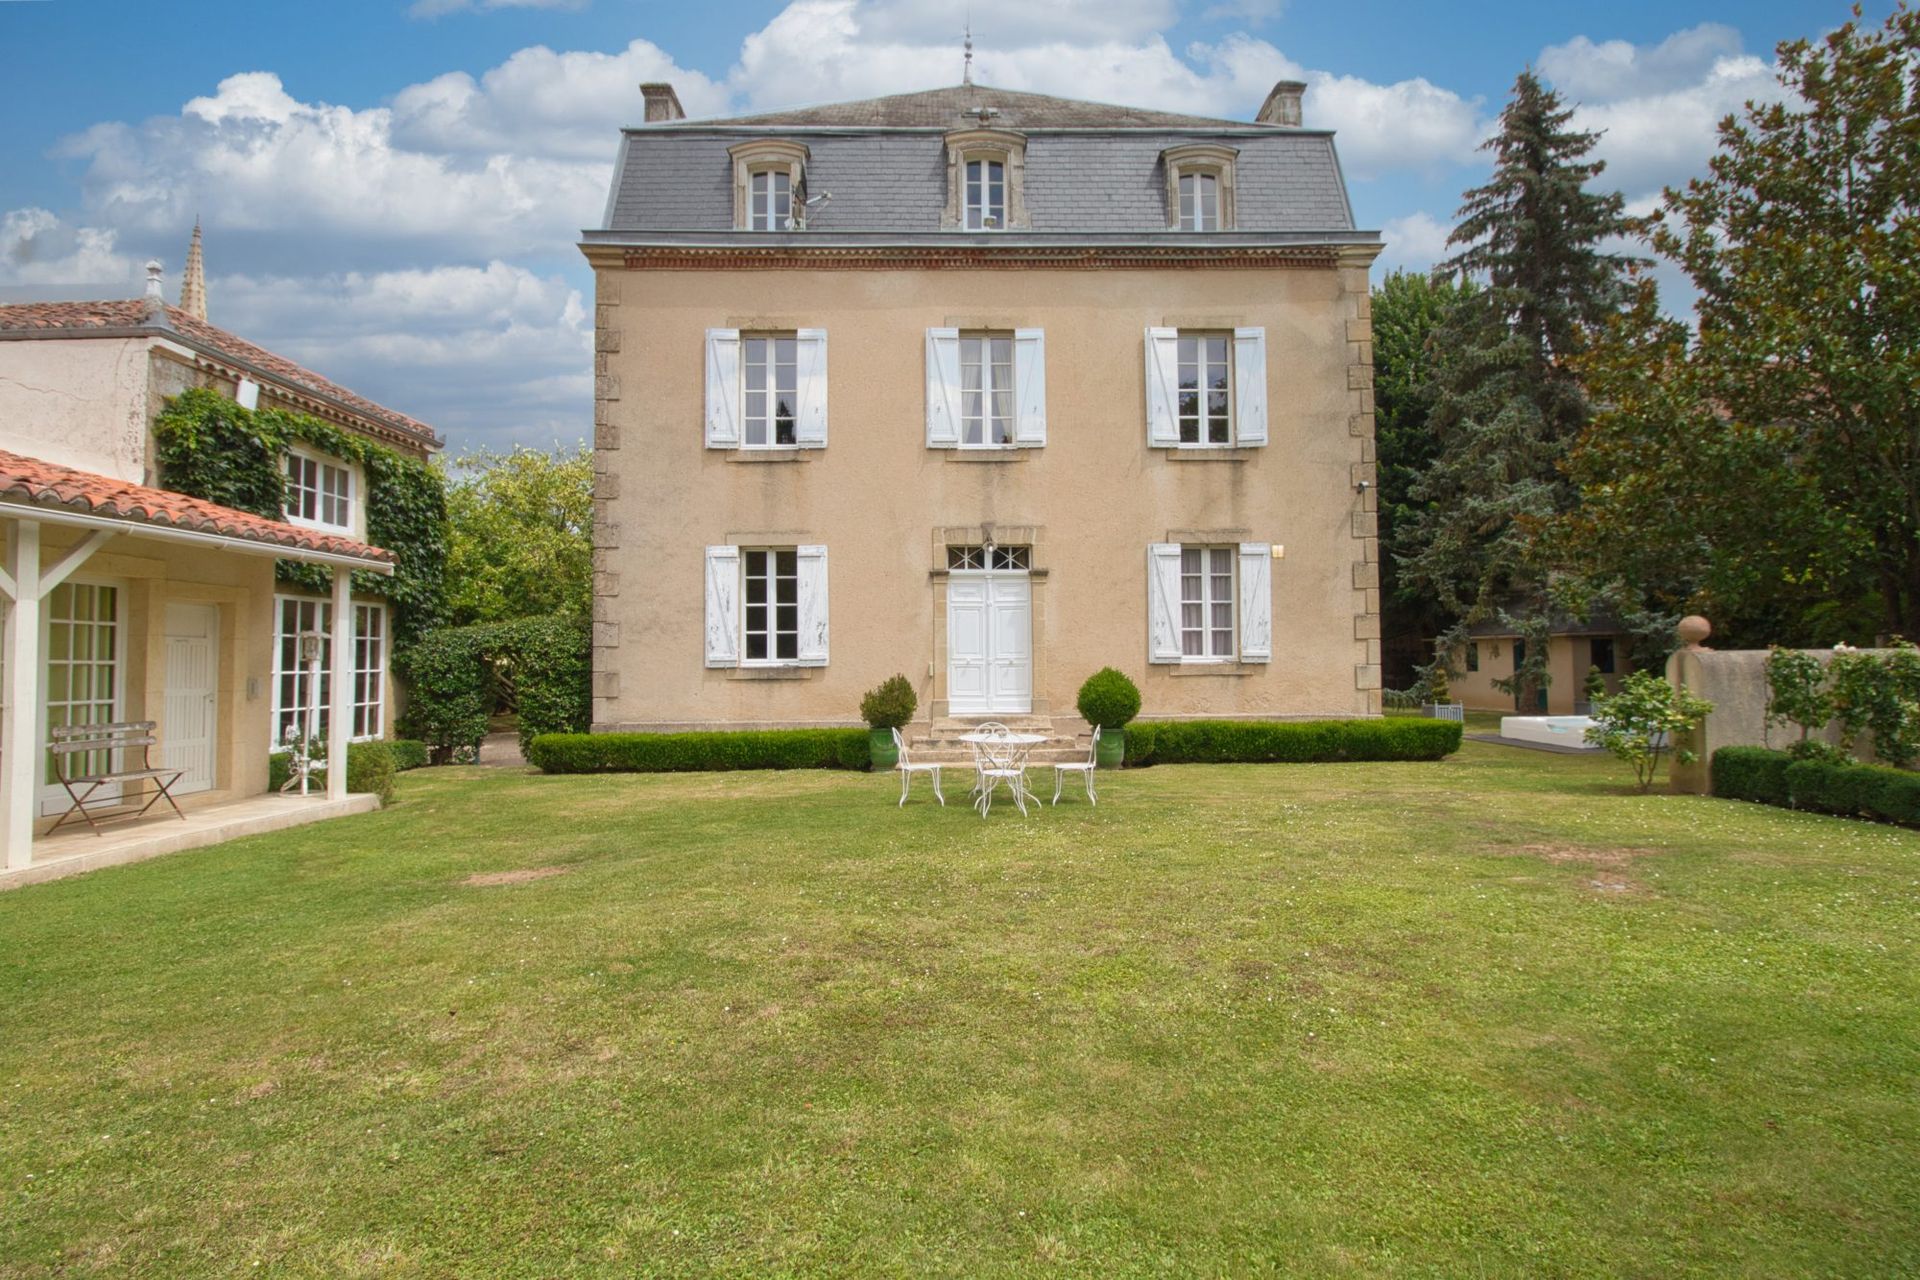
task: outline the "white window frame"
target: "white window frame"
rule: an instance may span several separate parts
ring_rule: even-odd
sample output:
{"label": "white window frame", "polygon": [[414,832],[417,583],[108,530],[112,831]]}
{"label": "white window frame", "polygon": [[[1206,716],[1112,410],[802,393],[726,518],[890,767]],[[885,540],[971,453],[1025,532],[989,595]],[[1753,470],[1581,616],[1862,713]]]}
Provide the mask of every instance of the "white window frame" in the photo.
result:
{"label": "white window frame", "polygon": [[[1182,664],[1234,663],[1239,659],[1240,619],[1239,547],[1227,544],[1183,544],[1181,550],[1179,637]],[[1196,629],[1187,624],[1187,610],[1191,604],[1200,610],[1200,653],[1188,653],[1185,648],[1188,635]],[[1227,652],[1215,652],[1215,645],[1221,628],[1212,613],[1221,603],[1227,607],[1229,618],[1224,629],[1227,637]],[[1199,598],[1190,600],[1187,593],[1189,555],[1199,556]],[[1215,593],[1215,579],[1220,576],[1215,557],[1225,557],[1228,598],[1220,600]]]}
{"label": "white window frame", "polygon": [[[800,565],[799,546],[740,546],[738,641],[739,665],[743,667],[788,667],[800,665],[801,640]],[[748,584],[756,577],[751,568],[753,556],[765,555],[767,596],[763,607],[768,610],[764,632],[767,640],[767,657],[753,658],[748,655],[749,625],[749,609],[755,607],[748,600]],[[779,639],[783,633],[778,624],[778,587],[788,577],[779,572],[778,557],[781,553],[791,557],[792,563],[793,657],[778,657]]]}
{"label": "white window frame", "polygon": [[[962,449],[1006,450],[1019,447],[1018,434],[1020,411],[1015,331],[982,331],[962,331],[960,336],[961,400],[958,447]],[[971,364],[982,372],[977,393],[970,393],[967,387],[970,345],[976,355]],[[981,410],[979,415],[968,415],[968,394],[979,394]],[[991,440],[993,424],[1003,418],[1005,440]],[[1006,355],[1004,365],[992,358],[995,343],[1004,343]],[[969,428],[980,428],[981,440],[968,440]],[[997,396],[1006,409],[1004,416],[994,411]],[[1005,385],[995,380],[1003,370]]]}
{"label": "white window frame", "polygon": [[[331,690],[332,601],[326,598],[276,593],[274,598],[270,750],[285,749],[283,717],[290,713],[304,716],[308,703],[301,691],[307,679],[303,664],[290,674],[284,666],[289,640],[293,641],[293,660],[298,664],[297,628],[292,634],[285,630],[288,604],[296,607],[298,620],[308,616],[305,606],[312,606],[313,628],[321,634],[320,668],[317,685],[320,741],[328,740],[332,705]],[[390,651],[387,608],[383,603],[355,601],[355,643],[353,717],[356,730],[371,723],[372,732],[351,733],[350,741],[367,741],[383,737],[385,726],[385,699]],[[287,705],[282,683],[292,674],[295,705]],[[370,636],[369,620],[376,612],[380,619],[378,636]],[[362,698],[362,682],[370,675],[371,696]],[[377,644],[377,663],[367,664],[368,650]]]}
{"label": "white window frame", "polygon": [[[968,153],[960,158],[960,174],[963,187],[961,195],[961,225],[964,230],[978,232],[995,232],[1008,229],[1010,221],[1009,187],[1011,170],[1008,156],[1002,151]],[[994,184],[989,175],[992,170],[998,170],[999,203],[994,205],[988,195]],[[980,167],[980,175],[976,184],[973,173],[975,165]],[[995,220],[991,226],[987,221],[990,216]]]}
{"label": "white window frame", "polygon": [[[64,620],[54,617],[54,600],[63,592],[112,590],[114,594],[115,614],[111,627],[114,650],[104,661],[97,653],[76,661],[71,646],[66,657],[58,660],[68,668],[69,690],[59,705],[70,708],[75,705],[71,690],[72,669],[83,662],[95,672],[104,667],[112,672],[113,690],[111,700],[88,697],[86,704],[111,703],[105,720],[61,723],[111,723],[125,721],[128,640],[128,582],[117,579],[75,575],[48,594],[42,603],[40,626],[40,656],[37,684],[38,705],[33,709],[41,741],[42,771],[39,800],[41,816],[58,815],[70,801],[58,780],[53,754],[44,747],[54,725],[51,674],[54,663],[52,636],[56,622],[71,621],[92,627],[97,637],[99,619]],[[109,752],[68,757],[68,768],[77,775],[107,766],[118,767],[125,762]],[[118,786],[102,787],[94,799],[103,801],[119,793]]]}
{"label": "white window frame", "polygon": [[[1180,172],[1177,178],[1179,230],[1190,232],[1210,232],[1221,230],[1221,178],[1217,171],[1194,168]],[[1206,207],[1210,197],[1211,209]]]}
{"label": "white window frame", "polygon": [[[794,229],[787,224],[794,220],[794,177],[792,168],[785,164],[764,163],[749,167],[747,178],[748,188],[747,229],[755,231],[784,231]],[[775,192],[776,178],[785,189]],[[777,207],[783,201],[785,206],[784,213]]]}
{"label": "white window frame", "polygon": [[[349,461],[306,447],[296,445],[288,448],[281,470],[287,485],[288,501],[282,511],[287,522],[301,528],[353,536],[359,528],[360,480],[357,467]],[[309,488],[303,483],[296,483],[293,471],[295,460],[314,466],[316,485],[323,486],[329,470],[340,473],[344,477],[346,518],[342,524],[303,514],[299,494],[313,493],[316,512],[321,510],[329,496],[324,487]]]}
{"label": "white window frame", "polygon": [[[755,331],[740,334],[740,385],[739,392],[740,418],[740,448],[744,450],[793,450],[799,447],[800,416],[799,339],[797,332]],[[786,367],[792,371],[790,435],[794,438],[784,442],[777,442],[777,415],[773,412],[778,396],[778,345],[781,341],[788,343],[794,358]],[[750,369],[755,363],[753,356],[756,346],[763,343],[767,359],[760,362],[769,373],[761,394],[765,394],[764,411],[756,417],[750,399]],[[750,429],[756,422],[765,426],[767,439],[757,443],[750,441]]]}
{"label": "white window frame", "polygon": [[[1170,149],[1162,153],[1166,179],[1167,226],[1169,230],[1199,234],[1236,229],[1236,149],[1216,143],[1196,143]],[[1214,224],[1210,226],[1191,225],[1182,215],[1182,188],[1184,180],[1190,177],[1212,178],[1215,197]]]}
{"label": "white window frame", "polygon": [[[1223,364],[1226,400],[1225,417],[1227,435],[1224,441],[1208,440],[1208,427],[1213,417],[1207,406],[1208,389],[1196,385],[1195,394],[1201,398],[1196,421],[1199,439],[1189,442],[1182,437],[1187,415],[1180,410],[1180,398],[1186,394],[1181,380],[1186,362],[1176,355],[1176,413],[1174,422],[1176,447],[1184,449],[1231,449],[1238,445],[1234,334],[1231,330],[1179,329],[1175,349],[1190,341],[1200,344],[1216,341],[1224,344],[1225,357]],[[1202,358],[1196,361],[1196,369],[1210,368],[1212,361]]]}

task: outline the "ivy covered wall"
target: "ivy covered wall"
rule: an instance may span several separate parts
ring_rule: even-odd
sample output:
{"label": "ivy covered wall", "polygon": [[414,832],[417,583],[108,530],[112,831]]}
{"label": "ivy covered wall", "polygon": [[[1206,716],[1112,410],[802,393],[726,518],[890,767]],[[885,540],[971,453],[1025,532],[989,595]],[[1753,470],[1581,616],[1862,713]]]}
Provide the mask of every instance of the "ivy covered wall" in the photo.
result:
{"label": "ivy covered wall", "polygon": [[[196,387],[171,399],[154,424],[156,447],[165,488],[276,520],[282,518],[287,497],[284,454],[296,442],[360,465],[366,480],[365,504],[368,541],[397,555],[396,571],[390,578],[365,571],[353,573],[354,593],[387,598],[392,607],[392,634],[397,648],[406,646],[441,620],[446,554],[446,498],[442,474],[434,467],[314,417],[281,409],[249,410],[213,390]],[[324,594],[330,587],[330,569],[281,560],[276,565],[279,580]]]}

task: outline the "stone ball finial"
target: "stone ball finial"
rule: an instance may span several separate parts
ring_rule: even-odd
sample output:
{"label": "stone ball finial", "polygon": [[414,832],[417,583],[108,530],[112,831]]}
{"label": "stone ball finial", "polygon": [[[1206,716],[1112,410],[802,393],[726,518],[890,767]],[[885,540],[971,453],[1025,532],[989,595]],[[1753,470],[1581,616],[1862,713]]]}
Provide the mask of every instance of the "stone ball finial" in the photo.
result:
{"label": "stone ball finial", "polygon": [[1704,642],[1711,634],[1711,624],[1705,617],[1698,615],[1688,615],[1680,621],[1677,628],[1678,636],[1685,648],[1692,649],[1700,649],[1705,647]]}

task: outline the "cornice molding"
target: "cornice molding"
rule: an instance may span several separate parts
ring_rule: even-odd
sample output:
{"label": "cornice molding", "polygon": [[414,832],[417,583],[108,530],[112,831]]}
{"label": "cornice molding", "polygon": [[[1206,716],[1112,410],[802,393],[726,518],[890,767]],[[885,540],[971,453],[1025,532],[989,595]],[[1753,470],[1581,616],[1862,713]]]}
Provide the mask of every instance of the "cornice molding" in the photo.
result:
{"label": "cornice molding", "polygon": [[995,247],[953,246],[796,247],[792,246],[630,246],[584,245],[586,257],[595,268],[634,270],[1026,270],[1328,268],[1368,265],[1381,249],[1380,245],[1222,246],[1017,246]]}

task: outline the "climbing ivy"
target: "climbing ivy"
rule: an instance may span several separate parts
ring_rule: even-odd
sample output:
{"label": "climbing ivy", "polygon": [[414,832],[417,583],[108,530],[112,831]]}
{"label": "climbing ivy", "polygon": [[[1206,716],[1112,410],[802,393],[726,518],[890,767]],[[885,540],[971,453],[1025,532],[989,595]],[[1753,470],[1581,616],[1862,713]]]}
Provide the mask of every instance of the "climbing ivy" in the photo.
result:
{"label": "climbing ivy", "polygon": [[[353,576],[354,592],[384,597],[393,605],[393,638],[397,647],[406,645],[440,621],[446,556],[446,498],[442,475],[436,468],[309,415],[279,409],[249,410],[210,389],[194,388],[170,399],[155,423],[156,448],[165,485],[173,490],[269,518],[282,518],[286,497],[284,454],[295,441],[362,466],[366,481],[367,541],[396,553],[396,572],[390,577],[358,570]],[[330,588],[330,571],[324,567],[282,560],[275,566],[279,580],[324,594]]]}

